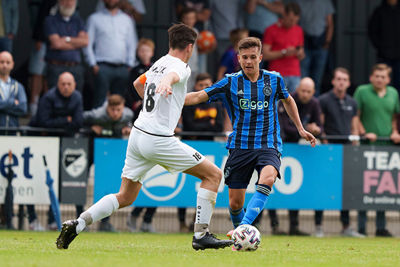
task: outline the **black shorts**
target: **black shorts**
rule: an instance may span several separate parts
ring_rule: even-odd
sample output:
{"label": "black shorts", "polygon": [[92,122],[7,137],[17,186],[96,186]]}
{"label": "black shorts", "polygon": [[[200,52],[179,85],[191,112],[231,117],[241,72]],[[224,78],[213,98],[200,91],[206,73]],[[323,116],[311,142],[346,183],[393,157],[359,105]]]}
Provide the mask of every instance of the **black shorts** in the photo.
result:
{"label": "black shorts", "polygon": [[251,179],[251,176],[256,168],[259,177],[262,168],[268,165],[274,166],[278,173],[278,178],[281,177],[279,172],[281,163],[280,158],[281,154],[277,150],[273,149],[231,149],[224,169],[225,183],[229,188],[236,189],[243,189],[247,187]]}

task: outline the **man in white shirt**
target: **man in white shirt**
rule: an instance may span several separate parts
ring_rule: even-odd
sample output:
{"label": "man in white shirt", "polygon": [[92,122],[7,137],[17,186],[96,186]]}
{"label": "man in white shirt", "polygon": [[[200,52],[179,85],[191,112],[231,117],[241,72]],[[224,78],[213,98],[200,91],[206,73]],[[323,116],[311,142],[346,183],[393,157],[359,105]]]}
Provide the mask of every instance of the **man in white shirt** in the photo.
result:
{"label": "man in white shirt", "polygon": [[208,228],[217,196],[217,192],[222,176],[221,170],[194,149],[183,143],[172,135],[178,122],[184,102],[187,90],[187,81],[191,72],[187,63],[192,53],[197,34],[193,29],[183,24],[176,24],[168,29],[169,39],[169,53],[157,61],[146,73],[141,75],[134,83],[135,88],[143,99],[143,108],[130,134],[125,163],[122,174],[122,183],[119,193],[105,196],[81,215],[77,220],[70,220],[63,223],[62,231],[57,239],[57,249],[67,249],[72,240],[88,225],[110,215],[118,209],[133,204],[140,190],[144,177],[149,170],[158,164],[172,172],[183,172],[197,177],[202,180],[197,197],[195,231],[192,243],[193,249],[223,248],[233,244],[232,240],[219,240],[214,235],[210,234]]}

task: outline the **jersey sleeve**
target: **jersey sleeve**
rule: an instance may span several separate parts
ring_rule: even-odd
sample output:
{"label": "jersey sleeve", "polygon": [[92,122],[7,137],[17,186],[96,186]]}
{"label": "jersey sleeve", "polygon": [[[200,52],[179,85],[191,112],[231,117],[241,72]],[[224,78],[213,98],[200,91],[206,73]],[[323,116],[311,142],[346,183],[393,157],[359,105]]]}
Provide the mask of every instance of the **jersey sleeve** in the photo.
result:
{"label": "jersey sleeve", "polygon": [[174,68],[170,68],[172,69],[168,72],[175,72],[179,77],[179,83],[181,83],[188,79],[190,75],[191,71],[190,72],[190,67],[186,64],[181,64],[174,66]]}
{"label": "jersey sleeve", "polygon": [[279,99],[285,99],[289,97],[289,94],[285,83],[283,78],[280,76],[278,76],[277,79],[277,91]]}
{"label": "jersey sleeve", "polygon": [[225,94],[229,89],[230,82],[230,78],[228,77],[226,77],[215,83],[211,86],[203,90],[208,94],[209,100],[208,102],[221,101],[225,98]]}

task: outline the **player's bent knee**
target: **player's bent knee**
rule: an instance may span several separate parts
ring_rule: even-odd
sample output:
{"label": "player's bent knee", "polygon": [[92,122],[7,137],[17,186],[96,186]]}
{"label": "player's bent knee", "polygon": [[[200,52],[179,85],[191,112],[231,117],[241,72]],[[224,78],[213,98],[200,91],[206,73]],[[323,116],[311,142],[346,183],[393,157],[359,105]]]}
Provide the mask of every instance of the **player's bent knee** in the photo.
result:
{"label": "player's bent knee", "polygon": [[121,208],[132,205],[135,199],[135,197],[125,193],[117,193],[116,196],[118,200],[119,204],[119,208]]}
{"label": "player's bent knee", "polygon": [[232,210],[238,210],[242,208],[243,206],[243,202],[235,199],[230,199],[229,202],[229,206],[231,209]]}

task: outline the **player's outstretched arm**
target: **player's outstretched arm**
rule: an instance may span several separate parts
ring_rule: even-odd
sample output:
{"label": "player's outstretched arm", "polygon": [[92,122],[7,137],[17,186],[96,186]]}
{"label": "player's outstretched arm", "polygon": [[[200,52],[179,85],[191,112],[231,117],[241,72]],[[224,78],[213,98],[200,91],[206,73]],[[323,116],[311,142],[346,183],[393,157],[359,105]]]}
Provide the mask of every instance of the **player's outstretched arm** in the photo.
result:
{"label": "player's outstretched arm", "polygon": [[298,112],[297,106],[293,98],[289,94],[288,98],[282,100],[286,111],[290,118],[292,120],[296,127],[298,131],[300,136],[310,142],[310,143],[313,148],[316,144],[316,139],[312,134],[305,130],[301,122]]}
{"label": "player's outstretched arm", "polygon": [[185,98],[185,103],[183,104],[187,106],[194,105],[207,101],[209,98],[208,94],[203,90],[201,91],[188,93]]}
{"label": "player's outstretched arm", "polygon": [[160,82],[157,86],[156,89],[156,93],[158,93],[167,97],[172,94],[172,85],[178,82],[179,82],[180,78],[176,72],[169,72],[169,73],[162,77],[161,81]]}

